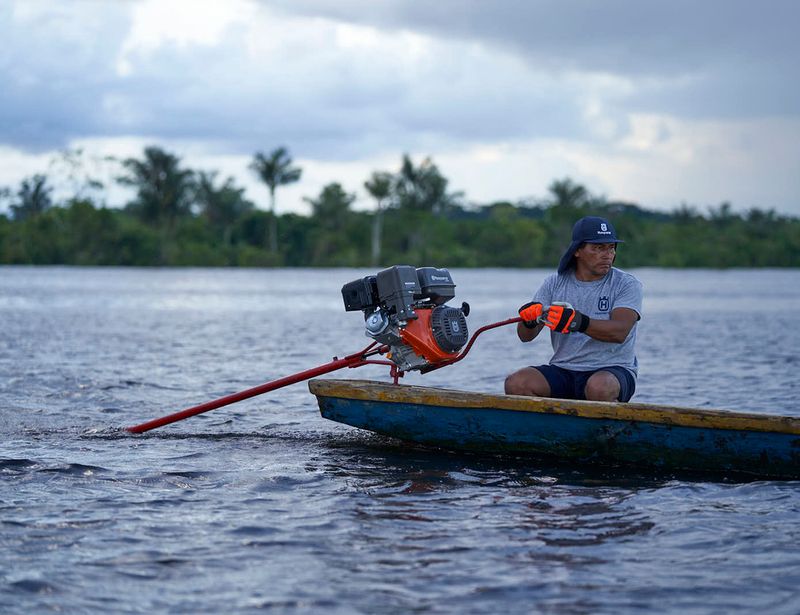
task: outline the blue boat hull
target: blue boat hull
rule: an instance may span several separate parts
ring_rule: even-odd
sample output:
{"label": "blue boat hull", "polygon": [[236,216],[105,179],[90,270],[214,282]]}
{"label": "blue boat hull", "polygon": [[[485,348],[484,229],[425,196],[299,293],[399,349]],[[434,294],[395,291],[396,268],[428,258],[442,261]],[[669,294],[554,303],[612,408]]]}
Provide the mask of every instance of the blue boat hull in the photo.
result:
{"label": "blue boat hull", "polygon": [[[574,407],[562,399],[554,408],[552,400],[486,395],[355,381],[311,381],[334,384],[327,387],[310,385],[318,400],[322,417],[373,432],[422,444],[451,449],[505,454],[546,456],[560,459],[630,464],[666,469],[733,472],[763,477],[800,477],[800,422],[790,417],[771,417],[686,409],[672,410],[647,407],[646,420],[637,420],[629,405],[613,404],[598,407],[596,402],[574,402]],[[780,423],[763,419],[780,418]],[[511,408],[495,407],[500,405],[516,406]]]}

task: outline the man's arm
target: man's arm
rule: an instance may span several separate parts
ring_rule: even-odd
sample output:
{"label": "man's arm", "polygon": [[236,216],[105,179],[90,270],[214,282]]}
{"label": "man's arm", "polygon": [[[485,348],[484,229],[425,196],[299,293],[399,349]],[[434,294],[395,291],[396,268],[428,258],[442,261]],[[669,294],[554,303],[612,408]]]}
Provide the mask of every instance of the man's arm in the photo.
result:
{"label": "man's arm", "polygon": [[523,342],[529,342],[536,338],[541,331],[545,326],[542,324],[538,324],[533,328],[529,328],[525,326],[524,322],[518,322],[517,325],[517,332],[519,339]]}
{"label": "man's arm", "polygon": [[639,319],[639,315],[635,310],[628,308],[617,308],[612,311],[610,320],[591,319],[585,334],[600,341],[615,343],[623,343],[627,338],[632,328]]}

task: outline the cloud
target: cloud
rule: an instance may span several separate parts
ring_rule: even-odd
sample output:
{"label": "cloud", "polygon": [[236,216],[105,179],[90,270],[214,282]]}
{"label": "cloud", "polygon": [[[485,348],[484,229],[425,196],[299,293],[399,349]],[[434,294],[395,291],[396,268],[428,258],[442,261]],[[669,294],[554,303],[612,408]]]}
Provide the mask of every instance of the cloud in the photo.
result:
{"label": "cloud", "polygon": [[[23,169],[34,169],[46,153],[78,144],[129,151],[130,143],[160,144],[204,169],[217,163],[260,197],[260,188],[246,168],[252,154],[285,144],[307,170],[301,183],[284,191],[288,208],[304,210],[302,196],[316,196],[325,182],[338,180],[354,192],[375,168],[396,170],[401,154],[432,155],[452,183],[475,202],[543,194],[550,180],[568,175],[607,195],[670,207],[683,200],[732,201],[800,211],[795,198],[800,90],[792,64],[800,49],[793,31],[800,5],[783,0],[765,6],[741,1],[643,3],[632,0],[557,2],[511,0],[483,2],[440,0],[434,3],[297,0],[202,0],[72,1],[67,5],[38,0],[0,2],[0,81],[0,159],[12,161],[0,171],[0,184],[18,180]],[[778,151],[781,157],[775,164],[764,163]]]}
{"label": "cloud", "polygon": [[0,133],[5,144],[40,151],[64,144],[69,138],[99,132],[107,119],[102,110],[102,97],[115,87],[116,77],[106,58],[114,56],[117,38],[123,38],[129,24],[121,3],[103,7],[96,13],[87,10],[71,11],[69,6],[35,1],[0,4],[0,40],[4,41],[0,64]]}
{"label": "cloud", "polygon": [[[510,0],[502,2],[465,2],[461,0],[441,0],[435,3],[421,3],[410,0],[391,0],[379,3],[365,3],[355,0],[330,3],[323,0],[274,0],[265,4],[282,7],[287,12],[370,25],[384,29],[388,35],[403,30],[425,33],[435,38],[468,41],[515,54],[537,69],[559,73],[567,71],[595,74],[610,74],[661,87],[690,88],[700,83],[759,82],[790,96],[796,104],[800,90],[797,80],[788,79],[800,50],[795,24],[800,20],[800,6],[792,0],[777,0],[765,5],[745,0],[712,0],[699,3],[687,0],[657,3],[627,0],[555,2],[548,0]],[[772,109],[770,98],[751,96],[739,101],[744,115]],[[718,101],[712,96],[698,101],[694,108],[713,110]]]}
{"label": "cloud", "polygon": [[[629,136],[612,147],[599,147],[587,145],[570,149],[566,155],[582,175],[589,175],[588,183],[600,186],[602,192],[612,192],[616,198],[647,203],[658,208],[671,208],[679,204],[676,200],[689,201],[694,205],[709,206],[734,199],[739,209],[773,207],[798,212],[796,195],[800,193],[800,176],[793,170],[800,159],[800,118],[787,121],[782,119],[737,121],[723,120],[686,121],[669,116],[649,115],[634,115]],[[672,186],[677,186],[687,197],[675,199]]]}
{"label": "cloud", "polygon": [[[52,29],[53,17],[42,21],[33,14],[12,15],[8,29],[16,33],[14,57],[0,75],[8,85],[4,107],[7,143],[31,149],[63,146],[72,137],[151,135],[164,138],[205,140],[233,152],[252,150],[277,142],[295,143],[309,155],[344,158],[379,152],[390,146],[397,151],[420,148],[433,141],[439,144],[534,137],[591,135],[581,113],[580,86],[575,79],[536,71],[512,55],[472,44],[445,42],[409,31],[388,35],[370,26],[344,24],[325,18],[286,17],[241,1],[223,20],[215,3],[203,20],[183,2],[142,3],[127,12],[101,3],[114,31],[99,31],[106,20],[93,20],[87,33],[82,23],[66,23],[62,29]],[[26,29],[33,37],[34,54],[22,54]],[[98,41],[87,50],[86,39]]]}

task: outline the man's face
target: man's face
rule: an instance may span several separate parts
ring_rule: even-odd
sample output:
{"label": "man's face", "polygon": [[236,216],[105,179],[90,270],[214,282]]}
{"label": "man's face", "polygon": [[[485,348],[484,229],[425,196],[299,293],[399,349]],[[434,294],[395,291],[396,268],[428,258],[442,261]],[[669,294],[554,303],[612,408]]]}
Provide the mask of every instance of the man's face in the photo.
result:
{"label": "man's face", "polygon": [[599,277],[605,276],[610,270],[613,264],[616,253],[616,243],[586,243],[575,252],[578,268],[583,269],[592,276]]}

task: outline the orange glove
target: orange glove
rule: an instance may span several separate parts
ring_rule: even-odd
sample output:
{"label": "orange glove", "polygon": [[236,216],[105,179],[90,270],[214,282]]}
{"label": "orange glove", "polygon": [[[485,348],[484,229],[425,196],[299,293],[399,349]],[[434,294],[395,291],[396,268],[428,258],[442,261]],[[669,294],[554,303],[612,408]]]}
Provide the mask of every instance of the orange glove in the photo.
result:
{"label": "orange glove", "polygon": [[546,309],[546,319],[544,323],[547,327],[554,331],[566,334],[572,332],[585,332],[589,325],[590,321],[589,317],[576,310],[569,303],[555,303]]}
{"label": "orange glove", "polygon": [[534,328],[539,324],[538,319],[542,317],[543,311],[543,304],[536,302],[528,302],[519,308],[518,312],[523,321],[524,326],[530,329]]}

